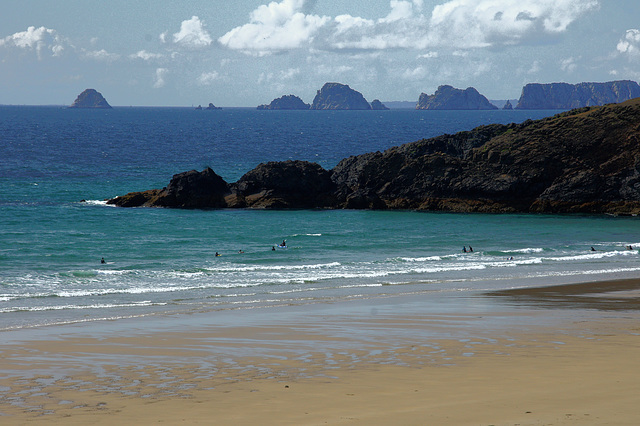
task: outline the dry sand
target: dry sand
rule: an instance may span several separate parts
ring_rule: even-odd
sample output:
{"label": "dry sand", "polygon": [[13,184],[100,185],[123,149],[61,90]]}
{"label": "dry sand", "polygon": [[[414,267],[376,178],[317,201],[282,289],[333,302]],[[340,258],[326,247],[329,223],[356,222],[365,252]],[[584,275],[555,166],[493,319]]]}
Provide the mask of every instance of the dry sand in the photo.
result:
{"label": "dry sand", "polygon": [[[371,318],[349,313],[348,303],[338,309],[344,316],[303,315],[292,325],[267,316],[258,324],[217,327],[194,327],[187,332],[171,330],[100,333],[96,336],[69,331],[12,343],[0,345],[0,421],[6,425],[39,423],[66,424],[132,424],[309,425],[332,424],[413,425],[640,425],[640,328],[637,291],[640,281],[624,281],[494,293],[482,320],[473,318],[462,310],[437,314],[381,315]],[[474,332],[443,334],[455,323]],[[509,310],[498,307],[496,300],[508,302]],[[339,325],[348,323],[347,335]],[[566,309],[572,300],[578,307]],[[421,333],[431,327],[433,333]]]}

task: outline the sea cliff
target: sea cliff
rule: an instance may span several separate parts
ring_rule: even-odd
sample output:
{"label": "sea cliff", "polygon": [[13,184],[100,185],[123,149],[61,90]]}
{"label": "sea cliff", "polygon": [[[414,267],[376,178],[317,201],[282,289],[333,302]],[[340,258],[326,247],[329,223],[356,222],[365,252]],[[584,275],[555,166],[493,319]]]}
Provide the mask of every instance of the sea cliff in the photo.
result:
{"label": "sea cliff", "polygon": [[315,163],[296,161],[266,163],[247,173],[237,183],[227,184],[210,169],[200,172],[193,171],[175,175],[166,188],[130,194],[110,200],[110,204],[125,206],[150,206],[200,208],[315,208],[404,209],[469,212],[531,212],[640,214],[640,98],[620,104],[577,109],[544,119],[509,125],[494,124],[451,135],[444,135],[395,147],[383,152],[368,153],[343,159],[331,170],[325,170]]}
{"label": "sea cliff", "polygon": [[516,109],[570,109],[583,107],[604,105],[610,103],[620,103],[640,96],[640,85],[633,81],[624,80],[600,83],[582,83],[576,84],[560,83],[544,84],[532,83],[524,86]]}

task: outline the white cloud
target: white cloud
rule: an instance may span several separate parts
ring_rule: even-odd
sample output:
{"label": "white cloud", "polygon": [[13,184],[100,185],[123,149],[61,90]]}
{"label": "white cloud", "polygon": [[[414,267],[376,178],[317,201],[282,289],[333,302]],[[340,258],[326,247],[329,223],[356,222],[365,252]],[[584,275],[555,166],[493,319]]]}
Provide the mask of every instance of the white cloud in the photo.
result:
{"label": "white cloud", "polygon": [[198,78],[198,83],[202,85],[209,85],[213,84],[216,80],[220,79],[220,76],[218,72],[214,71],[210,72],[206,72],[201,74]]}
{"label": "white cloud", "polygon": [[4,38],[0,39],[0,47],[13,47],[22,49],[35,51],[39,59],[42,59],[45,52],[49,51],[52,56],[60,56],[64,50],[64,40],[58,34],[56,30],[50,29],[43,27],[36,28],[35,26],[30,26],[26,31],[18,32]]}
{"label": "white cloud", "polygon": [[166,83],[165,79],[169,72],[170,71],[166,68],[157,68],[155,74],[153,87],[156,88],[160,88],[165,87]]}
{"label": "white cloud", "polygon": [[84,55],[88,58],[93,59],[98,61],[111,62],[118,60],[121,57],[118,54],[110,53],[103,49],[97,51],[86,51]]}
{"label": "white cloud", "polygon": [[560,66],[561,70],[562,70],[569,73],[573,73],[577,68],[576,59],[572,57],[570,57],[565,59],[560,62]]}
{"label": "white cloud", "polygon": [[431,16],[430,23],[433,38],[441,45],[453,44],[461,48],[469,48],[516,44],[539,38],[544,35],[548,36],[564,32],[570,24],[583,14],[598,7],[597,0],[522,0],[518,1],[506,0],[452,0],[434,8]]}
{"label": "white cloud", "polygon": [[262,5],[252,12],[249,23],[231,30],[218,39],[221,44],[232,49],[251,52],[255,54],[263,55],[272,52],[293,49],[309,44],[320,29],[331,19],[314,15],[305,15],[302,11],[306,0],[283,0],[279,3],[272,2],[267,5]]}
{"label": "white cloud", "polygon": [[129,55],[129,58],[134,59],[141,59],[145,61],[155,60],[162,59],[166,56],[162,54],[160,54],[147,52],[146,50],[141,50],[137,52],[137,53]]}
{"label": "white cloud", "polygon": [[626,31],[626,32],[624,37],[618,42],[617,47],[617,51],[621,53],[629,56],[629,58],[636,59],[640,58],[640,30],[636,29],[630,29]]}
{"label": "white cloud", "polygon": [[[209,46],[213,41],[209,33],[204,28],[203,22],[196,16],[192,16],[191,20],[186,20],[181,23],[181,27],[179,32],[173,34],[173,42],[188,47],[197,48]],[[162,41],[166,41],[166,34],[162,34],[160,37]]]}
{"label": "white cloud", "polygon": [[434,7],[430,14],[425,9],[423,0],[390,0],[390,12],[385,17],[375,20],[349,15],[340,15],[333,18],[304,14],[306,0],[282,0],[261,6],[252,12],[249,23],[235,28],[219,38],[219,42],[226,47],[256,55],[301,48],[325,50],[365,50],[410,49],[424,50],[437,48],[454,49],[471,49],[524,43],[565,32],[568,26],[582,15],[598,7],[598,0],[450,0]]}

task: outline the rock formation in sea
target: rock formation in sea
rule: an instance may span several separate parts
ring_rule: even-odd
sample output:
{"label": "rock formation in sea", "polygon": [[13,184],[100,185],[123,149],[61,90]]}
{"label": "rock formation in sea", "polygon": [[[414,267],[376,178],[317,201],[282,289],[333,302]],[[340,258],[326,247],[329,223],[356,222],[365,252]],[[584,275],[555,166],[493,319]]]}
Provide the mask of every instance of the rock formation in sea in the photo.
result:
{"label": "rock formation in sea", "polygon": [[498,109],[487,98],[479,93],[475,88],[471,87],[464,90],[455,88],[448,85],[443,85],[438,87],[437,91],[433,95],[429,95],[422,93],[419,98],[416,109],[423,110],[487,110]]}
{"label": "rock formation in sea", "polygon": [[512,102],[511,104],[510,100],[507,100],[505,104],[502,109],[505,110],[511,110],[513,109]]}
{"label": "rock formation in sea", "polygon": [[266,105],[259,105],[256,109],[263,110],[306,110],[310,109],[310,105],[305,103],[302,99],[294,95],[285,95],[281,97],[273,100],[270,104]]}
{"label": "rock formation in sea", "polygon": [[311,106],[312,110],[371,110],[371,106],[360,92],[352,89],[347,85],[336,83],[326,83],[317,93]]}
{"label": "rock formation in sea", "polygon": [[599,83],[581,83],[577,84],[559,83],[544,84],[532,83],[524,86],[516,109],[570,109],[591,106],[604,105],[610,103],[620,103],[640,96],[640,85],[633,81],[624,80]]}
{"label": "rock formation in sea", "polygon": [[112,108],[105,99],[100,92],[98,92],[94,89],[86,89],[80,94],[69,108],[87,108],[108,109]]}
{"label": "rock formation in sea", "polygon": [[220,110],[223,108],[219,107],[216,107],[213,103],[209,103],[207,107],[206,106],[206,110]]}
{"label": "rock formation in sea", "polygon": [[371,109],[374,110],[389,110],[389,108],[384,105],[380,100],[376,99],[371,102]]}
{"label": "rock formation in sea", "polygon": [[291,161],[262,164],[246,174],[236,183],[228,185],[211,170],[175,175],[167,188],[130,194],[113,199],[109,203],[122,206],[154,206],[200,208],[220,207],[289,208],[411,209],[433,211],[480,212],[526,212],[640,214],[640,98],[623,103],[577,109],[544,119],[516,124],[491,124],[451,135],[444,135],[391,148],[383,152],[368,153],[343,159],[331,170],[325,170],[315,163]]}

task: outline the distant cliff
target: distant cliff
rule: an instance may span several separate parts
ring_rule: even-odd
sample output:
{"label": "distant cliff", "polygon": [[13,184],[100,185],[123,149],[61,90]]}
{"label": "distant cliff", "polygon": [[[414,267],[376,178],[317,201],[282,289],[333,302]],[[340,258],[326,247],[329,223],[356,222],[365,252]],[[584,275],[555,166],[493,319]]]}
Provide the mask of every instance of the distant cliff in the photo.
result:
{"label": "distant cliff", "polygon": [[349,86],[338,83],[326,83],[317,93],[311,106],[312,110],[371,110],[371,106],[360,92],[353,90]]}
{"label": "distant cliff", "polygon": [[455,88],[448,85],[443,85],[438,88],[434,95],[429,95],[422,93],[419,98],[416,109],[423,110],[487,110],[498,109],[489,100],[478,92],[475,88],[471,87],[464,90]]}
{"label": "distant cliff", "polygon": [[344,159],[328,172],[315,163],[299,161],[265,163],[248,172],[235,184],[227,184],[210,169],[200,172],[193,171],[175,175],[167,188],[127,194],[109,201],[114,205],[204,208],[341,208],[364,209],[411,209],[435,211],[480,212],[526,212],[640,214],[640,98],[623,103],[574,110],[540,120],[508,125],[494,124],[451,135],[444,135],[395,147],[382,152],[368,153]]}
{"label": "distant cliff", "polygon": [[306,110],[310,109],[310,105],[303,102],[302,99],[294,95],[285,95],[281,97],[273,100],[270,104],[266,105],[260,105],[256,108],[259,110]]}
{"label": "distant cliff", "polygon": [[80,94],[69,108],[98,108],[107,109],[112,108],[101,94],[94,89],[86,89]]}
{"label": "distant cliff", "polygon": [[635,82],[626,80],[601,83],[582,83],[576,84],[560,83],[542,84],[534,83],[528,84],[524,87],[516,109],[570,109],[591,106],[604,105],[610,103],[620,103],[640,96],[640,86]]}

